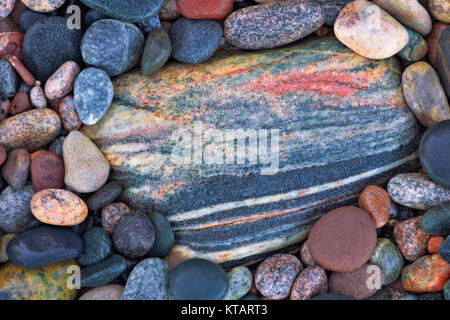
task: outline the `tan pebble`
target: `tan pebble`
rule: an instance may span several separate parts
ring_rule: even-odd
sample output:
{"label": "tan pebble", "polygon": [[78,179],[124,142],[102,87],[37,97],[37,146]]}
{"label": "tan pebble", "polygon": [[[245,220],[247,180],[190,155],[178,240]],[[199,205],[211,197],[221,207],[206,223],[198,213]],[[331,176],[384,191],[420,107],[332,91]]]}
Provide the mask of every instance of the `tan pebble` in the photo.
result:
{"label": "tan pebble", "polygon": [[92,289],[83,294],[79,299],[80,300],[120,300],[121,295],[124,288],[122,285],[114,284],[110,284]]}

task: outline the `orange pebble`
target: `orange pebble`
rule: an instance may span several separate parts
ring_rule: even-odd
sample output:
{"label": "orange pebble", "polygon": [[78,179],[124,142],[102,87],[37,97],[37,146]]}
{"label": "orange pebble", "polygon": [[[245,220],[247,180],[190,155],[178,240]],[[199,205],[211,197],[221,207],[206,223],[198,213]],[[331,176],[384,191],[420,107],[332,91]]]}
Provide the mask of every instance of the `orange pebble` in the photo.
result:
{"label": "orange pebble", "polygon": [[379,228],[385,225],[389,219],[391,206],[390,201],[389,195],[385,190],[380,187],[372,185],[365,188],[361,194],[359,198],[359,207],[368,213],[374,222],[376,227]]}
{"label": "orange pebble", "polygon": [[438,253],[439,248],[444,240],[445,240],[445,238],[441,236],[433,236],[429,239],[428,244],[428,249],[429,253],[434,254]]}
{"label": "orange pebble", "polygon": [[450,265],[437,254],[425,256],[420,258],[413,263],[405,267],[402,271],[401,279],[404,288],[409,291],[421,293],[424,292],[431,292],[442,291],[445,284],[450,277]]}
{"label": "orange pebble", "polygon": [[39,150],[38,150],[34,152],[30,155],[32,160],[38,156],[39,155],[46,151],[45,149],[41,149]]}

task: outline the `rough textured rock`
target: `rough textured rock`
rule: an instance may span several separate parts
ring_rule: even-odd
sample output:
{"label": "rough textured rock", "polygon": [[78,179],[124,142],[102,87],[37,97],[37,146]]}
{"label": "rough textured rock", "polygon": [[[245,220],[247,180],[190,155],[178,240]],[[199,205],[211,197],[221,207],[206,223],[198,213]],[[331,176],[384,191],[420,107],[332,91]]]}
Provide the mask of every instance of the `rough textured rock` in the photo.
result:
{"label": "rough textured rock", "polygon": [[30,165],[31,160],[30,155],[25,149],[14,149],[9,152],[7,159],[3,166],[1,168],[1,172],[5,182],[10,186],[15,189],[19,189],[23,187],[26,183],[29,175]]}
{"label": "rough textured rock", "polygon": [[0,194],[0,210],[1,214],[0,225],[0,230],[6,233],[21,233],[25,231],[28,224],[33,221],[33,216],[31,213],[30,202],[34,194],[33,188],[31,185],[27,185],[20,190],[15,190],[10,187],[6,187]]}
{"label": "rough textured rock", "polygon": [[328,280],[326,272],[322,267],[315,265],[308,267],[304,270],[300,272],[295,281],[292,288],[290,296],[290,300],[308,300],[317,295],[325,293],[328,291]]}
{"label": "rough textured rock", "polygon": [[60,99],[64,97],[71,92],[73,88],[73,84],[76,78],[80,72],[80,69],[77,63],[73,61],[66,61],[60,68],[55,71],[46,82],[45,87],[45,94],[48,99]]}
{"label": "rough textured rock", "polygon": [[28,8],[34,11],[41,12],[50,12],[54,11],[60,7],[64,4],[65,0],[21,0]]}
{"label": "rough textured rock", "polygon": [[401,278],[402,282],[402,285],[406,290],[414,292],[430,292],[441,291],[450,276],[450,264],[441,258],[438,254],[424,256],[407,266],[403,269]]}
{"label": "rough textured rock", "polygon": [[427,245],[430,237],[431,236],[422,231],[421,226],[422,215],[405,221],[396,225],[393,232],[394,237],[398,247],[406,260],[410,261],[414,261],[426,254],[427,250]]}
{"label": "rough textured rock", "polygon": [[86,232],[83,236],[83,251],[82,255],[78,259],[79,263],[84,266],[88,266],[102,261],[106,259],[110,255],[112,251],[112,243],[106,230],[100,227],[93,227]]}
{"label": "rough textured rock", "polygon": [[228,272],[229,283],[229,287],[227,292],[223,300],[238,300],[245,296],[250,290],[253,282],[253,277],[251,271],[247,267],[239,266],[232,269]]}
{"label": "rough textured rock", "polygon": [[16,94],[17,86],[17,76],[12,65],[8,61],[4,60],[0,60],[0,98],[12,98]]}
{"label": "rough textured rock", "polygon": [[385,225],[389,218],[391,210],[391,205],[389,196],[387,192],[383,189],[377,186],[369,186],[364,189],[359,198],[358,204],[360,208],[367,212],[375,223],[375,227],[379,228]]}

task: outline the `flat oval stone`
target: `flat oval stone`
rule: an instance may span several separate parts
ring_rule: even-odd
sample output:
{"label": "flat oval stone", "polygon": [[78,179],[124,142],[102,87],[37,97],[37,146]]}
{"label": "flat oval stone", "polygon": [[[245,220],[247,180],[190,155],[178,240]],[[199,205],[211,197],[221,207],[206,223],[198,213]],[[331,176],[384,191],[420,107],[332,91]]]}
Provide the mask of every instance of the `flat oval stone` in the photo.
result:
{"label": "flat oval stone", "polygon": [[387,192],[383,189],[377,186],[369,186],[364,189],[359,198],[358,204],[360,208],[367,212],[370,216],[374,222],[376,228],[380,228],[386,224],[389,218],[391,210],[391,205],[389,196]]}
{"label": "flat oval stone", "polygon": [[14,69],[8,61],[4,60],[0,60],[0,97],[5,98],[12,98],[16,94],[17,86],[17,76]]}
{"label": "flat oval stone", "polygon": [[164,4],[164,0],[133,0],[133,2],[125,2],[121,0],[81,0],[85,5],[108,16],[121,20],[131,22],[140,22],[158,14],[158,13],[162,8]]}
{"label": "flat oval stone", "polygon": [[48,17],[35,22],[27,31],[23,43],[23,55],[26,67],[35,77],[43,83],[66,61],[73,61],[80,65],[82,61],[80,51],[80,47],[82,35],[82,31],[78,29],[68,29],[66,23],[66,19],[62,17]]}
{"label": "flat oval stone", "polygon": [[440,77],[442,84],[447,95],[447,97],[450,97],[450,69],[449,65],[450,57],[450,28],[446,28],[446,29],[442,34],[437,44],[436,51],[436,68]]}
{"label": "flat oval stone", "polygon": [[109,76],[117,76],[133,68],[138,62],[141,56],[145,40],[144,36],[140,30],[133,24],[111,19],[103,19],[92,24],[84,34],[81,45],[81,52],[84,62],[91,66],[99,68],[107,72]]}
{"label": "flat oval stone", "polygon": [[169,292],[169,277],[171,270],[170,265],[164,260],[157,258],[150,258],[141,261],[134,267],[129,276],[122,294],[120,300],[169,300],[170,297]]}
{"label": "flat oval stone", "polygon": [[61,99],[72,91],[74,82],[76,78],[80,72],[80,69],[77,63],[73,61],[67,61],[54,73],[50,77],[47,81],[45,85],[45,94],[48,99]]}
{"label": "flat oval stone", "polygon": [[106,184],[99,190],[88,198],[87,203],[89,209],[93,211],[98,210],[113,202],[117,197],[119,197],[123,190],[121,185],[117,181],[113,181]]}
{"label": "flat oval stone", "polygon": [[114,280],[118,277],[125,271],[127,264],[126,259],[119,255],[112,255],[111,257],[105,260],[89,266],[81,270],[81,287],[99,287],[107,284]]}
{"label": "flat oval stone", "polygon": [[104,115],[110,107],[114,94],[114,89],[110,79],[106,72],[100,69],[94,68],[87,68],[81,72],[75,81],[74,88],[74,105],[81,122],[86,125],[92,125],[98,122]]}
{"label": "flat oval stone", "polygon": [[74,300],[77,294],[77,289],[70,289],[67,285],[71,280],[72,274],[67,272],[68,268],[72,266],[79,266],[75,260],[69,260],[38,268],[31,269],[18,266],[11,262],[4,264],[0,269],[0,300]]}
{"label": "flat oval stone", "polygon": [[427,253],[427,246],[430,235],[426,234],[421,228],[421,222],[422,216],[418,216],[420,217],[415,217],[397,224],[394,229],[393,234],[398,247],[405,259],[412,262],[423,256]]}
{"label": "flat oval stone", "polygon": [[82,255],[78,259],[79,263],[84,266],[88,266],[102,261],[106,259],[110,255],[112,251],[112,243],[106,230],[100,227],[93,227],[86,232],[83,236],[83,251]]}
{"label": "flat oval stone", "polygon": [[430,235],[442,235],[444,236],[450,234],[450,202],[446,202],[431,208],[431,209],[427,210],[422,219],[421,224],[421,229],[426,233]]}
{"label": "flat oval stone", "polygon": [[21,0],[28,8],[34,11],[41,12],[50,12],[54,11],[60,7],[64,4],[65,0]]}
{"label": "flat oval stone", "polygon": [[0,123],[0,143],[9,149],[19,148],[23,148],[30,152],[38,150],[45,146],[58,136],[61,128],[61,124],[59,116],[51,109],[44,108],[42,109],[36,109],[25,112],[9,118]]}
{"label": "flat oval stone", "polygon": [[450,264],[441,258],[437,253],[433,255],[424,256],[415,261],[411,264],[405,267],[402,271],[401,279],[403,288],[409,291],[421,293],[424,292],[441,291],[450,276]]}
{"label": "flat oval stone", "polygon": [[20,189],[14,189],[8,186],[0,194],[0,212],[2,213],[2,217],[0,220],[0,230],[5,233],[21,233],[25,231],[28,224],[32,222],[34,218],[31,213],[30,202],[34,194],[33,187],[28,184]]}
{"label": "flat oval stone", "polygon": [[64,187],[64,163],[62,157],[55,153],[46,151],[34,158],[31,162],[31,179],[34,189],[38,191],[45,189],[56,189]]}
{"label": "flat oval stone", "polygon": [[65,167],[65,184],[76,192],[85,193],[94,192],[100,189],[108,179],[110,167],[107,161],[94,143],[82,133],[76,130],[72,130],[63,142],[63,156]]}
{"label": "flat oval stone", "polygon": [[439,185],[430,180],[427,176],[420,173],[405,173],[393,177],[388,183],[387,190],[392,200],[404,206],[416,209],[426,210],[441,203],[450,201],[450,190]]}
{"label": "flat oval stone", "polygon": [[169,58],[171,54],[171,41],[167,32],[162,29],[156,29],[149,34],[145,44],[144,50],[142,55],[141,66],[142,73],[146,75],[150,75],[156,72],[166,63]]}
{"label": "flat oval stone", "polygon": [[358,54],[370,59],[382,59],[390,57],[402,50],[407,45],[409,38],[408,33],[405,28],[384,10],[368,1],[362,0],[357,0],[348,4],[340,13],[334,25],[335,36],[343,43]]}
{"label": "flat oval stone", "polygon": [[377,245],[369,261],[371,263],[379,266],[383,270],[385,277],[384,285],[388,285],[398,279],[401,273],[404,263],[403,257],[401,253],[398,249],[389,239],[385,238],[379,238],[377,241]]}
{"label": "flat oval stone", "polygon": [[31,163],[30,154],[24,149],[14,149],[8,153],[7,159],[5,163],[1,169],[2,175],[6,183],[15,189],[21,189],[26,183],[28,178],[30,167],[30,161]]}
{"label": "flat oval stone", "polygon": [[63,127],[67,131],[69,132],[73,130],[77,130],[83,125],[75,109],[73,96],[66,96],[60,101],[59,106],[59,113]]}
{"label": "flat oval stone", "polygon": [[40,221],[48,224],[62,226],[71,226],[79,224],[85,220],[89,211],[83,200],[71,192],[63,189],[46,189],[38,192],[34,195],[31,201],[31,210],[34,216]]}
{"label": "flat oval stone", "polygon": [[224,297],[229,287],[229,283],[227,275],[223,269],[218,265],[208,260],[200,259],[191,259],[180,264],[170,273],[169,285],[170,293],[178,300],[218,300]]}
{"label": "flat oval stone", "polygon": [[19,91],[14,97],[11,103],[10,110],[10,114],[15,115],[32,109],[32,106],[27,93],[23,92],[24,91]]}
{"label": "flat oval stone", "polygon": [[356,270],[362,266],[368,261],[376,247],[377,236],[374,223],[367,213],[360,209],[355,207],[343,207],[331,211],[315,223],[310,232],[308,239],[308,246],[312,257],[316,263],[328,270],[344,272]]}
{"label": "flat oval stone", "polygon": [[31,89],[30,94],[30,101],[32,105],[36,108],[46,108],[47,106],[47,100],[44,91],[40,85],[37,84]]}
{"label": "flat oval stone", "polygon": [[385,10],[400,22],[407,27],[424,36],[428,35],[431,31],[432,27],[432,23],[431,18],[426,9],[416,0],[372,0],[372,2]]}
{"label": "flat oval stone", "polygon": [[110,300],[108,301],[115,300],[120,300],[124,287],[122,285],[116,284],[108,284],[103,286],[95,288],[94,288],[88,291],[81,296],[80,296],[78,300]]}
{"label": "flat oval stone", "polygon": [[152,210],[148,215],[155,229],[155,240],[153,246],[148,255],[152,257],[158,257],[163,258],[169,254],[173,247],[175,243],[173,232],[169,222],[164,214],[156,210]]}
{"label": "flat oval stone", "polygon": [[328,291],[328,278],[325,269],[317,265],[312,265],[314,266],[309,266],[301,272],[297,277],[293,285],[290,296],[290,300],[308,300],[317,295],[323,294]]}
{"label": "flat oval stone", "polygon": [[229,287],[227,292],[223,300],[238,300],[245,296],[250,290],[252,286],[253,281],[253,277],[251,271],[247,267],[243,266],[239,266],[232,269],[227,273],[229,280]]}
{"label": "flat oval stone", "polygon": [[429,8],[432,15],[438,20],[445,23],[450,23],[450,3],[446,0],[429,0],[428,3]]}
{"label": "flat oval stone", "polygon": [[79,235],[75,232],[69,229],[60,228],[51,226],[42,226],[25,232],[15,237],[9,244],[7,250],[8,256],[13,263],[21,267],[28,268],[40,268],[54,263],[79,257],[83,250],[83,243]]}
{"label": "flat oval stone", "polygon": [[204,19],[200,20],[192,20],[184,18],[179,18],[172,26],[169,32],[171,41],[172,50],[171,55],[175,60],[186,63],[195,64],[203,62],[209,59],[219,47],[223,39],[223,33],[221,25],[217,21]]}
{"label": "flat oval stone", "polygon": [[16,0],[5,0],[0,3],[0,20],[2,20],[8,17],[14,7],[15,3]]}
{"label": "flat oval stone", "polygon": [[422,124],[427,127],[429,127],[441,121],[450,119],[450,108],[444,91],[440,82],[439,77],[435,70],[426,62],[418,62],[409,66],[404,72],[402,78],[403,91],[408,105]]}
{"label": "flat oval stone", "polygon": [[252,6],[237,11],[228,16],[224,25],[224,32],[226,40],[234,46],[244,49],[261,49],[278,47],[298,40],[307,36],[323,25],[325,18],[324,14],[320,6],[316,2],[308,0],[299,2],[295,0],[286,0],[288,1],[273,2],[256,6]]}
{"label": "flat oval stone", "polygon": [[185,17],[191,19],[215,19],[219,20],[223,19],[232,12],[234,0],[223,0],[219,1],[211,0],[176,0],[176,6],[181,14]]}
{"label": "flat oval stone", "polygon": [[405,28],[407,30],[409,38],[407,45],[398,53],[399,56],[407,61],[415,62],[423,59],[426,55],[428,51],[428,47],[427,43],[423,37],[417,33],[409,29]]}

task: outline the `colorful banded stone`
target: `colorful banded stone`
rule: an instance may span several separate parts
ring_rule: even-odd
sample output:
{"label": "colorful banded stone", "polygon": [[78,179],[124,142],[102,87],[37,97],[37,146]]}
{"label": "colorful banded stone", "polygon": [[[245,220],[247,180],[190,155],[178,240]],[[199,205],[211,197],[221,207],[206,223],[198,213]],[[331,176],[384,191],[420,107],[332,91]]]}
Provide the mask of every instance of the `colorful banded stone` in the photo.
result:
{"label": "colorful banded stone", "polygon": [[400,57],[408,61],[417,61],[422,59],[426,56],[428,49],[427,43],[423,37],[419,34],[409,29],[405,28],[408,33],[409,39],[407,44],[398,54]]}
{"label": "colorful banded stone", "polygon": [[[137,208],[154,207],[166,213],[172,226],[177,244],[168,258],[174,265],[190,257],[201,257],[229,266],[246,264],[292,246],[297,247],[305,238],[312,224],[325,212],[355,202],[365,185],[384,183],[396,173],[417,168],[417,148],[420,137],[418,124],[407,107],[400,86],[400,65],[395,58],[379,61],[368,60],[354,53],[330,35],[317,39],[309,39],[290,47],[260,52],[218,53],[206,63],[194,66],[171,62],[153,76],[144,76],[136,70],[115,79],[116,102],[97,125],[82,128],[83,132],[94,141],[111,164],[113,171],[112,179],[124,183],[123,201]],[[171,152],[177,145],[171,138],[172,134],[192,129],[196,121],[208,128],[247,130],[253,128],[279,129],[281,149],[278,172],[270,170],[267,164],[215,165],[206,163],[185,165],[171,162]],[[270,176],[259,174],[264,173],[277,173]]]}

